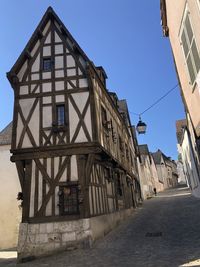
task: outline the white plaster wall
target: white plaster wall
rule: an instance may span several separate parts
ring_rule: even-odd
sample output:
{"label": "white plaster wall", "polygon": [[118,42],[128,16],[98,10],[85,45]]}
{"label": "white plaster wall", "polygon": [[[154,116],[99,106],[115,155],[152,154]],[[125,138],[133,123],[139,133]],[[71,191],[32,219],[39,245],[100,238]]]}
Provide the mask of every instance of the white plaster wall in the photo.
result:
{"label": "white plaster wall", "polygon": [[56,91],[63,90],[64,90],[64,82],[62,81],[56,81],[55,84],[55,89]]}
{"label": "white plaster wall", "polygon": [[31,56],[33,57],[40,45],[40,40],[38,40],[33,48],[31,52]]}
{"label": "white plaster wall", "polygon": [[147,197],[149,197],[151,195],[149,191],[149,186],[147,172],[146,167],[144,163],[145,161],[145,157],[144,159],[142,155],[142,162],[141,164],[138,158],[137,161],[139,174],[139,178],[140,182],[141,192],[143,200],[147,199]]}
{"label": "white plaster wall", "polygon": [[40,53],[39,53],[35,60],[35,61],[32,66],[32,69],[31,67],[32,72],[38,72],[40,67]]}
{"label": "white plaster wall", "polygon": [[55,43],[57,43],[62,42],[62,41],[56,32],[55,33]]}
{"label": "white plaster wall", "polygon": [[75,155],[74,154],[71,158],[71,181],[78,181],[78,177],[77,164],[77,160]]}
{"label": "white plaster wall", "polygon": [[68,69],[70,67],[75,67],[75,62],[74,58],[70,55],[69,54],[66,58],[67,64]]}
{"label": "white plaster wall", "polygon": [[200,183],[198,173],[198,171],[196,167],[194,156],[192,150],[191,144],[189,140],[189,137],[187,131],[185,131],[184,136],[184,138],[182,144],[182,157],[184,168],[189,184],[190,187],[194,196],[200,198]]}
{"label": "white plaster wall", "polygon": [[43,56],[50,56],[51,54],[51,46],[47,46],[43,47]]}
{"label": "white plaster wall", "polygon": [[158,173],[156,167],[155,163],[154,162],[152,155],[151,158],[151,162],[152,160],[151,166],[151,170],[153,182],[155,189],[156,187],[157,192],[163,191],[164,187],[162,183],[160,182],[159,181]]}
{"label": "white plaster wall", "polygon": [[185,176],[183,163],[179,161],[177,161],[177,165],[178,179],[178,183],[183,184],[187,184],[186,176]]}
{"label": "white plaster wall", "polygon": [[50,106],[46,106],[44,107],[43,108],[43,127],[51,127],[52,125],[52,107]]}
{"label": "white plaster wall", "polygon": [[[76,111],[71,103],[71,101],[69,101],[69,112],[70,130],[70,139],[71,141],[73,137],[80,119],[79,118]],[[81,113],[82,113],[85,107],[87,100],[89,96],[89,92],[83,92],[85,93],[80,93],[72,94],[72,96],[80,112]],[[90,105],[87,110],[87,113],[85,114],[84,121],[89,133],[91,138],[92,138],[92,133],[91,118]],[[81,142],[88,142],[88,140],[84,132],[82,126],[75,141],[76,143]]]}
{"label": "white plaster wall", "polygon": [[24,95],[28,94],[28,86],[26,85],[24,86],[20,86],[20,95]]}
{"label": "white plaster wall", "polygon": [[164,189],[168,188],[167,181],[167,177],[168,175],[166,166],[163,164],[157,164],[156,166],[159,179],[159,180],[163,182],[163,189]]}
{"label": "white plaster wall", "polygon": [[55,56],[55,69],[62,68],[63,68],[63,63],[64,65],[63,60],[63,56]]}
{"label": "white plaster wall", "polygon": [[79,118],[75,110],[70,101],[69,102],[69,113],[70,129],[70,141],[71,141],[73,137],[79,121]]}
{"label": "white plaster wall", "polygon": [[45,43],[46,44],[52,43],[51,42],[51,33],[50,31],[46,38]]}
{"label": "white plaster wall", "polygon": [[62,70],[56,70],[55,73],[55,77],[58,78],[64,77],[64,71]]}
{"label": "white plaster wall", "polygon": [[42,32],[45,36],[50,26],[51,22],[50,19],[44,28]]}
{"label": "white plaster wall", "polygon": [[[39,119],[38,121],[39,113],[39,103],[37,103],[28,125],[31,132],[35,141],[36,145],[39,145]],[[19,102],[25,120],[27,119],[30,113],[30,112],[35,100],[34,98],[30,98],[28,99],[21,99]],[[22,124],[21,116],[18,117],[17,128],[17,146],[20,139],[22,131],[24,127],[23,122]],[[26,131],[23,141],[22,146],[22,148],[32,147],[32,145]]]}
{"label": "white plaster wall", "polygon": [[55,99],[56,101],[56,103],[63,103],[65,100],[65,96],[63,95],[56,95]]}
{"label": "white plaster wall", "polygon": [[63,54],[63,45],[59,44],[60,45],[55,45],[55,54]]}
{"label": "white plaster wall", "polygon": [[0,146],[0,180],[1,184],[0,189],[0,215],[1,213],[0,220],[0,249],[16,247],[17,244],[19,224],[21,220],[21,211],[18,206],[21,203],[16,200],[17,193],[21,191],[21,187],[20,186],[16,168],[14,163],[10,162],[10,145]]}

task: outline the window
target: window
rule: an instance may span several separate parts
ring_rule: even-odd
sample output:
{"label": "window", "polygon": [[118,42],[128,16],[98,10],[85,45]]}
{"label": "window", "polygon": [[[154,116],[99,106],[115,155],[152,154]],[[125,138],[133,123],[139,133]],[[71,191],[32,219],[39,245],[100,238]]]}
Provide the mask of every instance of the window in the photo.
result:
{"label": "window", "polygon": [[200,58],[194,35],[189,15],[189,13],[187,10],[185,18],[183,21],[183,26],[181,34],[181,42],[183,47],[183,51],[190,78],[191,85],[192,84],[194,84],[196,78],[200,68]]}
{"label": "window", "polygon": [[122,195],[122,189],[119,173],[117,176],[117,193],[120,198]]}
{"label": "window", "polygon": [[107,114],[105,109],[102,105],[101,108],[101,114],[102,120],[102,124],[106,129],[107,123],[106,125],[107,121]]}
{"label": "window", "polygon": [[129,162],[129,151],[128,146],[129,145],[125,144],[126,158]]}
{"label": "window", "polygon": [[122,139],[119,135],[119,147],[121,152],[125,151],[124,150]]}
{"label": "window", "polygon": [[62,126],[65,125],[65,106],[63,105],[58,105],[56,106],[57,124],[58,126]]}
{"label": "window", "polygon": [[78,196],[78,185],[70,185],[68,186],[60,186],[59,194],[59,198],[60,214],[63,215],[70,215],[77,214],[79,213]]}
{"label": "window", "polygon": [[52,69],[52,64],[53,66],[51,58],[43,58],[43,71],[51,71]]}

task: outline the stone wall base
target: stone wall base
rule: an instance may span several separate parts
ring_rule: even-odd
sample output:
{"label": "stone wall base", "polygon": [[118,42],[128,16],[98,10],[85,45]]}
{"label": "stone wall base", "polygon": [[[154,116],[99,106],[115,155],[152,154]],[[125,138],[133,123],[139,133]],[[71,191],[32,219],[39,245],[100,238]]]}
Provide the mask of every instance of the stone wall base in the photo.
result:
{"label": "stone wall base", "polygon": [[59,251],[70,250],[74,249],[79,248],[91,247],[94,241],[99,238],[105,235],[120,223],[133,213],[134,209],[127,209],[121,211],[105,215],[89,218],[71,221],[59,222],[40,223],[36,224],[22,223],[20,224],[18,246],[18,261],[21,262],[32,260],[37,257],[48,255],[52,254]]}

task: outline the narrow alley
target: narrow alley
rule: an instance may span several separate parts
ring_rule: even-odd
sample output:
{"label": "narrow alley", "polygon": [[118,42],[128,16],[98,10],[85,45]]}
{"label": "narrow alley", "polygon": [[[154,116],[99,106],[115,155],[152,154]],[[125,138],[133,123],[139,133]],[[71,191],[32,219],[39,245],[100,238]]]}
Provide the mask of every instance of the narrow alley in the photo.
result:
{"label": "narrow alley", "polygon": [[[200,215],[199,211],[200,205],[200,201],[192,196],[187,188],[180,186],[174,189],[170,189],[158,194],[157,196],[144,202],[143,206],[138,209],[135,214],[104,238],[96,242],[92,249],[76,250],[67,252],[21,264],[17,264],[18,267],[39,266],[37,267],[48,266],[54,266],[58,267],[63,266],[77,267],[90,266],[104,266],[108,267],[112,266],[157,267],[200,266],[200,234],[199,227]],[[16,266],[15,259],[7,259],[0,258],[0,266]]]}

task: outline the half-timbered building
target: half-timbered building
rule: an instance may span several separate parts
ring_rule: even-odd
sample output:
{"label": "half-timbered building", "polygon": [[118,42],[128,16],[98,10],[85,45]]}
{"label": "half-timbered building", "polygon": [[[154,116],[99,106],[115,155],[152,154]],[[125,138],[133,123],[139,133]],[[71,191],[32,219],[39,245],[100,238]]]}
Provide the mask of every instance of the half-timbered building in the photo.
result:
{"label": "half-timbered building", "polygon": [[140,198],[136,156],[136,149],[128,111],[125,101],[119,101],[115,93],[109,93],[106,87],[106,73],[102,67],[96,67],[82,50],[50,6],[49,7],[25,48],[7,76],[14,90],[15,96],[11,153],[11,159],[16,165],[22,189],[21,198],[23,210],[19,236],[18,254],[20,259],[27,257],[41,255],[73,245],[82,244],[89,244],[96,238],[107,232],[122,219],[129,214]]}

